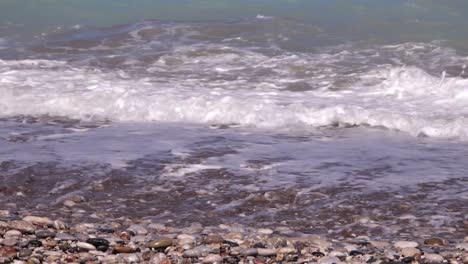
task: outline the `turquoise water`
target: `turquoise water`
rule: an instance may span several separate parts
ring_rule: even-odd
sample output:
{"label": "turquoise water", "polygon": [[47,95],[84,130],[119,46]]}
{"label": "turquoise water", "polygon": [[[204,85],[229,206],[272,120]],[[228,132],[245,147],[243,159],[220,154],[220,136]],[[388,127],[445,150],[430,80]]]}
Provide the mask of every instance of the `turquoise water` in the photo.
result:
{"label": "turquoise water", "polygon": [[109,26],[125,24],[151,19],[167,21],[190,21],[235,20],[255,17],[257,14],[294,19],[317,25],[331,31],[353,35],[358,38],[372,38],[399,41],[428,41],[436,39],[452,40],[461,43],[468,34],[468,17],[464,15],[468,9],[468,1],[402,0],[387,1],[357,0],[353,1],[343,0],[240,0],[236,1],[222,0],[180,0],[176,1],[158,0],[136,0],[132,1],[114,0],[4,0],[0,2],[0,28],[14,27],[16,31],[39,33],[58,27],[77,25],[98,26]]}

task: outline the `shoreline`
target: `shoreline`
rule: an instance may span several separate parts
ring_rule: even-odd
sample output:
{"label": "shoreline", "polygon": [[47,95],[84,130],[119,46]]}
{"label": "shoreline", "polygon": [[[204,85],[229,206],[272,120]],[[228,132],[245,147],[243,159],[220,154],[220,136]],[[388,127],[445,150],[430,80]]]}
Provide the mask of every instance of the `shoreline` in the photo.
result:
{"label": "shoreline", "polygon": [[95,223],[81,223],[70,226],[63,221],[40,216],[11,216],[7,219],[8,211],[2,211],[0,222],[0,263],[28,264],[33,263],[158,263],[162,264],[181,263],[318,263],[326,264],[345,263],[468,263],[468,235],[462,240],[447,240],[439,237],[417,238],[411,241],[407,239],[375,240],[371,237],[363,236],[353,238],[333,239],[316,235],[308,235],[296,236],[287,232],[287,228],[252,228],[239,225],[221,225],[210,227],[205,227],[198,223],[192,223],[189,227],[175,228],[145,220],[120,218],[103,225]]}

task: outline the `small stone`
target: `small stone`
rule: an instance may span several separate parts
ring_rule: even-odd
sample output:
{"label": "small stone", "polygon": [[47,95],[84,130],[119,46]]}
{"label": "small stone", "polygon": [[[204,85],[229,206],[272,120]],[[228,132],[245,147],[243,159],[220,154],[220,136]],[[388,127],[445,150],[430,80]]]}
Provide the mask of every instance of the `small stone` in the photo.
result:
{"label": "small stone", "polygon": [[113,252],[116,253],[127,253],[125,254],[131,253],[135,253],[136,251],[136,249],[132,247],[126,246],[122,246],[116,245],[115,247],[114,245]]}
{"label": "small stone", "polygon": [[418,245],[418,243],[413,241],[398,241],[394,243],[394,247],[397,248],[403,249],[404,248],[416,248]]}
{"label": "small stone", "polygon": [[439,263],[443,262],[444,258],[441,255],[437,254],[429,253],[425,253],[424,256],[425,260],[430,263]]}
{"label": "small stone", "polygon": [[245,256],[254,256],[258,255],[258,249],[254,248],[245,248],[247,249],[243,249],[240,251],[240,255]]}
{"label": "small stone", "polygon": [[151,257],[150,261],[149,259],[149,264],[171,264],[170,260],[168,259],[164,253],[158,253]]}
{"label": "small stone", "polygon": [[80,203],[85,201],[86,200],[83,196],[75,194],[71,194],[73,195],[68,196],[68,200],[70,200],[76,203]]}
{"label": "small stone", "polygon": [[160,237],[160,238],[153,240],[148,243],[148,247],[152,249],[164,249],[172,245],[173,243],[172,239],[165,237]]}
{"label": "small stone", "polygon": [[224,240],[222,236],[218,235],[214,234],[216,235],[209,235],[204,238],[203,241],[204,244],[222,244]]}
{"label": "small stone", "polygon": [[28,246],[33,247],[41,247],[43,245],[41,241],[37,240],[31,240],[28,242]]}
{"label": "small stone", "polygon": [[77,241],[76,246],[82,249],[89,250],[96,250],[96,247],[94,245],[84,242],[78,242]]}
{"label": "small stone", "polygon": [[36,229],[34,225],[29,222],[21,220],[16,220],[8,223],[9,228],[17,230],[23,233],[34,233],[34,232]]}
{"label": "small stone", "polygon": [[414,257],[419,254],[421,254],[420,250],[416,248],[411,247],[408,247],[401,249],[401,254],[405,257]]}
{"label": "small stone", "polygon": [[340,258],[342,257],[346,257],[346,254],[343,252],[338,251],[334,250],[336,251],[332,251],[328,253],[328,256],[332,257],[336,257]]}
{"label": "small stone", "polygon": [[41,261],[35,257],[32,257],[28,259],[27,262],[29,264],[41,264]]}
{"label": "small stone", "polygon": [[15,248],[13,247],[3,246],[5,247],[0,247],[0,257],[12,258],[15,257],[17,252]]}
{"label": "small stone", "polygon": [[112,228],[104,227],[98,227],[97,226],[96,231],[103,233],[113,233],[116,231]]}
{"label": "small stone", "polygon": [[18,253],[19,258],[26,258],[30,256],[31,255],[33,251],[31,249],[27,248],[22,248]]}
{"label": "small stone", "polygon": [[219,263],[223,262],[223,257],[219,256],[221,255],[213,254],[208,254],[207,256],[202,259],[202,263]]}
{"label": "small stone", "polygon": [[57,230],[61,230],[68,229],[68,225],[64,222],[60,220],[56,220],[54,221],[53,222],[53,227]]}
{"label": "small stone", "polygon": [[134,232],[135,234],[140,235],[144,235],[148,234],[148,230],[142,226],[140,225],[132,225],[127,229]]}
{"label": "small stone", "polygon": [[88,243],[96,247],[97,250],[99,251],[106,252],[109,247],[110,242],[108,240],[101,238],[90,238],[86,240],[86,243]]}
{"label": "small stone", "polygon": [[258,233],[261,234],[265,235],[269,235],[273,234],[273,230],[264,228],[260,228],[259,230],[258,228]]}
{"label": "small stone", "polygon": [[424,239],[424,244],[434,246],[443,246],[447,245],[447,241],[444,240],[440,238],[430,238],[425,240]]}
{"label": "small stone", "polygon": [[190,245],[190,246],[195,244],[195,240],[191,238],[182,238],[177,241],[177,244],[181,246]]}
{"label": "small stone", "polygon": [[16,245],[18,242],[18,240],[16,238],[12,237],[7,237],[9,238],[5,238],[2,242],[3,245],[6,246],[12,247]]}
{"label": "small stone", "polygon": [[35,233],[36,237],[40,239],[50,238],[54,238],[56,234],[54,232],[47,230],[37,230]]}
{"label": "small stone", "polygon": [[27,216],[23,218],[23,221],[25,221],[29,222],[33,224],[44,226],[51,226],[53,225],[53,221],[46,217],[31,216]]}
{"label": "small stone", "polygon": [[468,264],[468,254],[465,254],[462,258],[462,260],[463,264]]}
{"label": "small stone", "polygon": [[458,249],[468,251],[468,243],[459,243],[461,244],[457,244],[456,247]]}
{"label": "small stone", "polygon": [[77,239],[77,238],[68,234],[64,233],[57,233],[55,238],[59,240],[66,241],[76,241]]}
{"label": "small stone", "polygon": [[341,263],[340,259],[336,257],[323,257],[319,259],[318,263],[323,264],[334,264]]}
{"label": "small stone", "polygon": [[263,256],[273,256],[277,254],[277,250],[276,249],[264,248],[259,248],[257,249],[258,255]]}
{"label": "small stone", "polygon": [[65,200],[63,203],[64,206],[69,207],[73,207],[77,204],[73,201],[69,200]]}
{"label": "small stone", "polygon": [[121,256],[122,256],[124,261],[126,262],[124,263],[142,263],[142,261],[140,257],[136,254],[122,254]]}
{"label": "small stone", "polygon": [[371,245],[377,248],[382,249],[387,248],[391,245],[387,242],[381,241],[370,241]]}
{"label": "small stone", "polygon": [[53,248],[57,245],[57,241],[55,240],[47,240],[46,242],[46,246],[49,248]]}
{"label": "small stone", "polygon": [[298,251],[294,248],[285,247],[281,248],[278,251],[279,254],[286,254],[284,255],[289,254],[295,253]]}
{"label": "small stone", "polygon": [[19,237],[23,234],[20,231],[16,230],[10,230],[6,232],[5,231],[4,237]]}
{"label": "small stone", "polygon": [[199,250],[195,249],[188,249],[190,250],[185,250],[183,254],[184,257],[193,258],[199,257],[202,256],[201,252]]}
{"label": "small stone", "polygon": [[322,249],[326,249],[332,246],[332,244],[326,240],[318,237],[314,237],[316,238],[312,238],[310,242],[315,245],[316,245]]}

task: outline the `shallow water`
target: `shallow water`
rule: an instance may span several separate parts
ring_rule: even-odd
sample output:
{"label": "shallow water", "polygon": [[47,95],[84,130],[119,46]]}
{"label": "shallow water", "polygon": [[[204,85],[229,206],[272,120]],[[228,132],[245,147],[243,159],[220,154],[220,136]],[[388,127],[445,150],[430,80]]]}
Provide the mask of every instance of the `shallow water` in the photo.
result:
{"label": "shallow water", "polygon": [[[261,1],[209,4],[206,0],[188,14],[157,2],[141,2],[140,7],[160,7],[158,12],[149,14],[130,11],[123,19],[118,12],[124,3],[102,5],[117,9],[106,17],[78,12],[71,16],[62,4],[38,0],[34,5],[45,12],[27,13],[33,2],[23,1],[26,8],[18,11],[16,2],[5,1],[1,10],[0,49],[0,200],[4,206],[17,211],[35,211],[76,221],[95,218],[142,217],[184,226],[196,221],[204,224],[235,223],[266,227],[286,225],[299,232],[344,236],[357,235],[418,237],[422,234],[435,234],[452,239],[463,238],[466,229],[467,189],[468,91],[467,55],[461,32],[466,21],[459,15],[466,5],[460,2],[442,6],[434,1],[399,1],[370,5],[365,1],[358,1],[346,16],[342,12],[350,6],[339,1],[277,2],[265,8]],[[71,194],[83,195],[87,201],[67,209],[61,204]],[[299,12],[306,8],[330,13],[327,17]],[[5,13],[5,9],[29,15],[21,21]],[[92,3],[83,1],[76,9],[87,9]],[[63,9],[63,16],[51,16],[55,8]],[[193,5],[192,0],[178,4]],[[40,16],[49,16],[47,23]]]}

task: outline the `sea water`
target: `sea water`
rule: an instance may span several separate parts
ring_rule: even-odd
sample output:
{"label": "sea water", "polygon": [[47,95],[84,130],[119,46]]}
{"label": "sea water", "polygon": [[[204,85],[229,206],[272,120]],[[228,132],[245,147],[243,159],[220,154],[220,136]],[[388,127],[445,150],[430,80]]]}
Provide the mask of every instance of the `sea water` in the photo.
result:
{"label": "sea water", "polygon": [[0,4],[0,199],[3,204],[15,203],[20,210],[46,210],[49,214],[62,215],[60,202],[69,194],[79,194],[88,198],[87,207],[109,216],[138,216],[183,225],[192,222],[211,224],[239,222],[248,225],[271,227],[281,223],[301,232],[338,234],[359,217],[371,217],[376,226],[365,232],[385,236],[407,233],[450,233],[451,238],[462,237],[468,198],[468,86],[467,19],[468,4],[463,1],[333,1],[270,0],[240,1],[101,1],[3,0]]}

